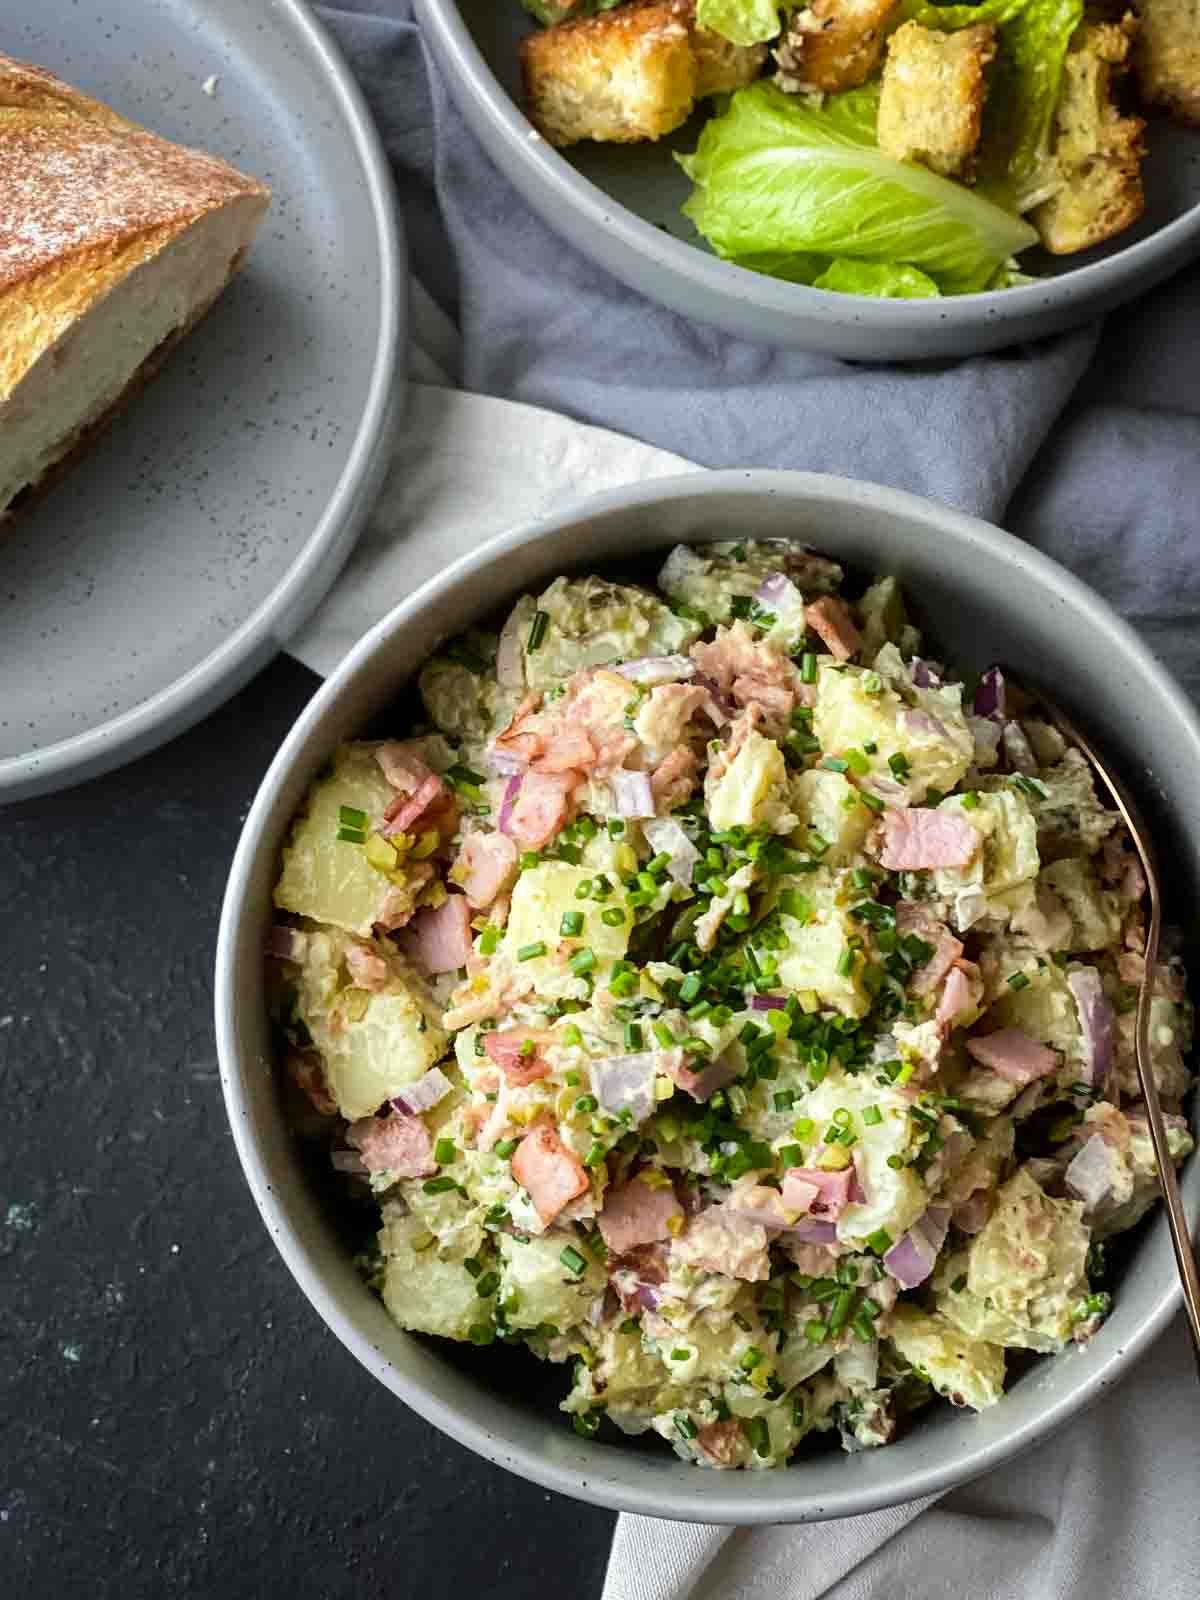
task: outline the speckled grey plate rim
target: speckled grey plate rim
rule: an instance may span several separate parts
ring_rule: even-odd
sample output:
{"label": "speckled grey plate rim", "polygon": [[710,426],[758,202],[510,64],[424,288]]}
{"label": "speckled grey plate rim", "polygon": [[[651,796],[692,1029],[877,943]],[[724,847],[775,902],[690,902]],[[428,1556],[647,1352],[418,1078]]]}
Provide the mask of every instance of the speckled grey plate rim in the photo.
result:
{"label": "speckled grey plate rim", "polygon": [[408,280],[405,240],[387,160],[368,106],[335,41],[304,0],[274,0],[275,20],[290,24],[323,70],[333,90],[360,161],[376,221],[380,279],[380,333],[366,401],[342,474],[313,530],[284,577],[258,609],[207,656],[148,699],[93,729],[34,751],[0,760],[0,805],[30,798],[86,781],[150,751],[191,726],[232,696],[276,654],[284,640],[299,627],[327,592],[347,558],[380,489],[387,465],[390,426],[399,404],[404,371],[401,361],[407,329]]}
{"label": "speckled grey plate rim", "polygon": [[[551,1490],[614,1509],[674,1520],[743,1524],[803,1522],[855,1515],[945,1491],[990,1471],[1066,1424],[1110,1389],[1165,1329],[1182,1300],[1162,1218],[1141,1246],[1144,1253],[1153,1243],[1162,1267],[1137,1326],[1118,1347],[1094,1354],[1032,1422],[913,1472],[891,1488],[863,1488],[850,1472],[831,1473],[819,1496],[785,1493],[789,1474],[702,1474],[683,1466],[670,1486],[643,1487],[641,1459],[567,1435],[551,1456],[504,1437],[402,1373],[345,1308],[344,1299],[371,1296],[361,1281],[338,1292],[317,1263],[317,1245],[300,1235],[278,1190],[255,1123],[250,1084],[273,1070],[266,1058],[248,1059],[238,1039],[239,986],[261,992],[261,929],[250,926],[252,883],[263,834],[280,836],[296,800],[284,791],[304,786],[330,748],[321,749],[323,720],[423,613],[465,580],[483,580],[516,550],[552,540],[582,520],[612,512],[641,513],[680,500],[742,493],[750,497],[779,497],[834,511],[863,509],[922,520],[930,534],[1011,563],[1015,579],[1026,573],[1057,603],[1111,644],[1113,659],[1131,662],[1152,684],[1190,748],[1190,763],[1200,773],[1200,717],[1180,687],[1124,621],[1094,591],[1053,560],[995,526],[907,492],[830,475],[758,470],[688,473],[597,494],[492,539],[429,581],[366,634],[308,704],[277,754],[246,817],[222,905],[215,964],[214,1016],[222,1090],[239,1159],[262,1218],[288,1268],[317,1312],[360,1363],[422,1417],[486,1459]],[[1200,1159],[1186,1168],[1182,1185],[1191,1216],[1200,1202]],[[277,1113],[271,1130],[280,1162],[295,1164]],[[754,1496],[764,1479],[783,1480],[780,1492]]]}
{"label": "speckled grey plate rim", "polygon": [[836,293],[774,279],[724,261],[666,233],[613,200],[545,142],[493,74],[474,40],[455,0],[414,0],[414,7],[456,101],[492,157],[530,203],[577,246],[639,292],[740,335],[857,358],[908,359],[980,352],[1074,326],[1159,282],[1200,253],[1200,205],[1114,256],[1032,284],[944,299],[890,300]]}

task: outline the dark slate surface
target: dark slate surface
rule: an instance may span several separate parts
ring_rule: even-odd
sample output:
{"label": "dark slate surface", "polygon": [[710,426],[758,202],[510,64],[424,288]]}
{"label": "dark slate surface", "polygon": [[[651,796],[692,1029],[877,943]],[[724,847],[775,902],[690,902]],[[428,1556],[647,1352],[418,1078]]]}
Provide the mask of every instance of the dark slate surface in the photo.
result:
{"label": "dark slate surface", "polygon": [[613,1517],[527,1485],[475,1458],[425,1424],[375,1383],[325,1329],[271,1247],[239,1170],[221,1102],[211,1021],[212,958],[221,893],[240,825],[268,761],[317,680],[283,657],[223,711],[158,754],[83,788],[8,810],[0,823],[0,1465],[0,1583],[6,1600],[74,1600],[74,1596],[369,1597],[519,1599],[551,1593],[581,1600],[599,1594]]}

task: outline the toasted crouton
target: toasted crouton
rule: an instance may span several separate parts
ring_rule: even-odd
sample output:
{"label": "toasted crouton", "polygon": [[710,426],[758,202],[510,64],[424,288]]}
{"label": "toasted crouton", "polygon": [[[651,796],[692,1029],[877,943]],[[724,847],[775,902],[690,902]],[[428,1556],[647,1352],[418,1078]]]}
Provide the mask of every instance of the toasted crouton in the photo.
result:
{"label": "toasted crouton", "polygon": [[775,57],[779,70],[775,83],[786,92],[816,91],[828,94],[859,86],[875,71],[882,53],[885,27],[897,10],[901,0],[813,0],[807,8],[792,14]]}
{"label": "toasted crouton", "polygon": [[1030,215],[1047,250],[1060,255],[1088,248],[1123,231],[1143,214],[1144,200],[1140,168],[1144,122],[1139,118],[1123,117],[1112,99],[1112,78],[1125,71],[1137,20],[1129,14],[1120,22],[1083,23],[1071,40],[1053,133],[1053,162],[1062,186]]}
{"label": "toasted crouton", "polygon": [[911,21],[899,28],[890,40],[883,73],[877,128],[879,150],[895,160],[920,162],[938,174],[971,180],[980,136],[982,112],[987,90],[984,70],[995,55],[995,29],[991,24],[973,24],[951,33],[927,29]]}
{"label": "toasted crouton", "polygon": [[1161,106],[1181,122],[1200,126],[1200,0],[1139,0],[1140,29],[1133,50],[1134,68],[1142,97],[1149,104]]}
{"label": "toasted crouton", "polygon": [[606,142],[657,140],[682,125],[700,97],[743,86],[757,75],[765,59],[765,46],[740,47],[695,24],[693,0],[641,0],[592,17],[557,25],[525,38],[520,50],[529,116],[549,142],[561,148],[585,139]]}

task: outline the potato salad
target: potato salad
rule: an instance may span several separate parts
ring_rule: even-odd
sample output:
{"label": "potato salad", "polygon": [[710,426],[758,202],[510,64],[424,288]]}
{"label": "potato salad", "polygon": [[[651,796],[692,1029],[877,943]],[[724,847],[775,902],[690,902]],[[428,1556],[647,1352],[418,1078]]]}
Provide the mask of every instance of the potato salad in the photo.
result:
{"label": "potato salad", "polygon": [[[595,576],[562,578],[516,602],[497,632],[470,630],[428,661],[394,738],[345,744],[312,785],[283,852],[267,966],[285,1082],[301,1132],[324,1142],[337,1184],[372,1222],[361,1267],[402,1329],[482,1346],[515,1341],[564,1368],[564,1409],[577,1431],[652,1432],[697,1466],[756,1470],[784,1465],[810,1433],[836,1432],[847,1451],[887,1444],[934,1395],[979,1411],[1001,1399],[1010,1351],[1054,1353],[1088,1341],[1111,1306],[1106,1241],[1136,1223],[1158,1198],[1155,1163],[1134,1065],[1134,1009],[1143,971],[1145,883],[1129,838],[1096,793],[1088,763],[996,670],[968,677],[927,656],[894,579],[853,583],[834,562],[789,542],[728,542],[673,549],[652,587]],[[1153,976],[1152,1061],[1177,1161],[1193,1149],[1181,1104],[1190,1087],[1191,1014],[1182,963],[1170,942]]]}

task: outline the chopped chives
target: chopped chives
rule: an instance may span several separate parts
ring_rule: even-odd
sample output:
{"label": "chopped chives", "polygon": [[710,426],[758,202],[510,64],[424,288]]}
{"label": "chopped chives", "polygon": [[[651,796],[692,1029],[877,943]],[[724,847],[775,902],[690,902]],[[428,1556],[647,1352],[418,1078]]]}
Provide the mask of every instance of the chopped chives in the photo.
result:
{"label": "chopped chives", "polygon": [[801,656],[800,671],[801,681],[810,684],[816,682],[817,676],[817,662],[815,653],[806,652]]}
{"label": "chopped chives", "polygon": [[837,962],[836,969],[839,976],[848,977],[854,972],[855,956],[853,951],[848,948],[843,950]]}
{"label": "chopped chives", "polygon": [[572,1047],[579,1047],[582,1043],[582,1033],[576,1024],[571,1023],[563,1030],[562,1041],[565,1046]]}
{"label": "chopped chives", "polygon": [[534,614],[526,641],[526,649],[529,654],[535,651],[542,645],[550,622],[550,614],[538,609]]}
{"label": "chopped chives", "polygon": [[677,1362],[682,1361],[688,1361],[693,1353],[687,1347],[674,1347],[670,1353],[670,1359]]}
{"label": "chopped chives", "polygon": [[503,1159],[509,1159],[516,1149],[519,1142],[515,1137],[497,1142],[493,1148],[497,1156]]}
{"label": "chopped chives", "polygon": [[866,1125],[871,1126],[879,1125],[882,1121],[882,1113],[878,1105],[872,1104],[865,1107],[862,1112],[862,1120]]}
{"label": "chopped chives", "polygon": [[468,1335],[471,1343],[478,1346],[482,1346],[494,1342],[496,1331],[493,1325],[489,1323],[477,1323],[471,1325],[468,1331]]}
{"label": "chopped chives", "polygon": [[339,809],[338,818],[339,824],[348,828],[360,831],[365,830],[368,821],[367,812],[358,808],[342,805]]}
{"label": "chopped chives", "polygon": [[637,1052],[643,1049],[644,1037],[642,1027],[636,1022],[631,1021],[625,1024],[624,1039],[626,1049],[632,1052]]}
{"label": "chopped chives", "polygon": [[868,1236],[865,1242],[870,1250],[880,1257],[892,1248],[894,1241],[888,1232],[884,1229],[880,1228]]}
{"label": "chopped chives", "polygon": [[479,950],[481,955],[489,955],[494,954],[498,946],[500,937],[500,930],[489,924],[481,931],[479,941]]}
{"label": "chopped chives", "polygon": [[660,1046],[664,1049],[671,1049],[675,1047],[677,1042],[673,1033],[668,1025],[660,1021],[652,1023],[652,1030]]}
{"label": "chopped chives", "polygon": [[576,899],[586,899],[591,895],[593,887],[593,882],[589,879],[584,879],[576,887],[574,892]]}
{"label": "chopped chives", "polygon": [[336,840],[343,842],[348,842],[362,845],[366,844],[366,835],[362,830],[340,825],[336,831]]}
{"label": "chopped chives", "polygon": [[668,853],[663,852],[656,855],[648,862],[646,870],[655,875],[661,875],[670,864],[671,858]]}
{"label": "chopped chives", "polygon": [[598,1110],[598,1102],[595,1096],[588,1093],[577,1098],[573,1108],[576,1113],[587,1114]]}
{"label": "chopped chives", "polygon": [[979,808],[980,800],[978,793],[974,791],[966,791],[961,796],[961,801],[963,809],[968,810],[973,810]]}
{"label": "chopped chives", "polygon": [[865,756],[859,750],[851,749],[845,752],[845,760],[850,770],[858,776],[864,776],[870,771],[870,765]]}
{"label": "chopped chives", "polygon": [[674,1419],[674,1423],[677,1431],[684,1440],[691,1441],[697,1437],[698,1430],[694,1421],[684,1413],[676,1413]]}
{"label": "chopped chives", "polygon": [[1018,972],[1010,975],[1007,980],[1008,985],[1013,991],[1018,991],[1022,990],[1030,985],[1030,979],[1024,972]]}
{"label": "chopped chives", "polygon": [[684,978],[679,991],[679,999],[686,1005],[697,999],[703,986],[701,977],[695,973],[690,973]]}
{"label": "chopped chives", "polygon": [[770,1440],[768,1424],[764,1417],[740,1418],[742,1431],[756,1454],[762,1458],[770,1454]]}
{"label": "chopped chives", "polygon": [[596,956],[590,948],[584,947],[573,955],[568,962],[569,969],[575,976],[584,976],[596,966]]}
{"label": "chopped chives", "polygon": [[846,773],[849,768],[849,764],[847,760],[837,757],[830,756],[823,759],[820,765],[827,770],[842,774]]}
{"label": "chopped chives", "polygon": [[793,1122],[792,1131],[796,1139],[806,1140],[812,1137],[815,1131],[815,1122],[809,1117],[800,1117]]}
{"label": "chopped chives", "polygon": [[435,1145],[434,1157],[439,1166],[450,1163],[455,1160],[457,1152],[455,1144],[452,1139],[444,1137],[438,1139]]}
{"label": "chopped chives", "polygon": [[882,812],[885,808],[884,803],[879,797],[867,790],[859,789],[858,796],[860,802],[876,813]]}
{"label": "chopped chives", "polygon": [[625,831],[625,824],[624,820],[616,818],[608,819],[607,826],[607,830],[610,838],[616,839],[621,837]]}
{"label": "chopped chives", "polygon": [[804,1334],[808,1343],[816,1345],[825,1341],[827,1332],[825,1323],[816,1319],[810,1319],[805,1323]]}
{"label": "chopped chives", "polygon": [[910,775],[910,762],[905,754],[898,752],[888,757],[888,766],[895,777],[901,781],[905,781]]}
{"label": "chopped chives", "polygon": [[582,1274],[586,1267],[586,1261],[582,1254],[572,1246],[568,1245],[560,1253],[560,1261],[567,1269],[576,1276]]}
{"label": "chopped chives", "polygon": [[603,910],[601,914],[601,920],[607,927],[620,927],[626,919],[626,912],[622,907],[614,906]]}
{"label": "chopped chives", "polygon": [[595,1140],[583,1160],[583,1165],[588,1168],[596,1167],[605,1159],[606,1147],[601,1141]]}
{"label": "chopped chives", "polygon": [[798,1167],[803,1165],[804,1153],[802,1146],[795,1144],[789,1144],[781,1147],[778,1153],[780,1161],[785,1168]]}
{"label": "chopped chives", "polygon": [[521,947],[517,950],[517,960],[522,962],[544,956],[546,952],[546,945],[544,941],[537,941]]}
{"label": "chopped chives", "polygon": [[628,998],[634,993],[638,981],[634,971],[622,971],[615,973],[609,985],[609,992],[617,998]]}
{"label": "chopped chives", "polygon": [[754,1346],[750,1346],[743,1354],[740,1360],[740,1368],[747,1372],[752,1372],[759,1366],[764,1358],[762,1351]]}
{"label": "chopped chives", "polygon": [[584,913],[577,911],[568,911],[562,914],[560,925],[560,935],[566,937],[575,937],[581,933],[584,925]]}
{"label": "chopped chives", "polygon": [[500,1275],[494,1271],[490,1271],[477,1278],[475,1288],[477,1296],[481,1298],[486,1298],[492,1295],[500,1285]]}
{"label": "chopped chives", "polygon": [[445,1193],[458,1187],[456,1180],[447,1175],[428,1179],[422,1185],[424,1192],[428,1194]]}
{"label": "chopped chives", "polygon": [[795,1092],[789,1089],[776,1092],[773,1097],[773,1109],[777,1112],[785,1112],[791,1109],[795,1100]]}

